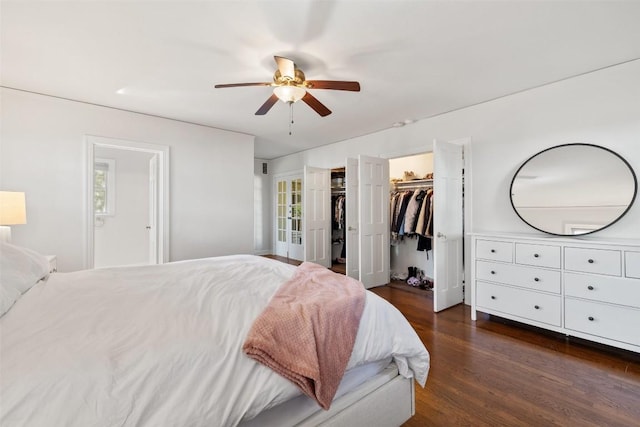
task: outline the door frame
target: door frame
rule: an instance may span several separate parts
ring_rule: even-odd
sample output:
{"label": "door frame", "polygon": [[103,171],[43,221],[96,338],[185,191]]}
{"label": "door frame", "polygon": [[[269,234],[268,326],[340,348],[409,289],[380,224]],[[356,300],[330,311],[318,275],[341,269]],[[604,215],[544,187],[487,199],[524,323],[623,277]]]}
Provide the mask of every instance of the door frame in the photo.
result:
{"label": "door frame", "polygon": [[94,135],[84,135],[85,142],[84,195],[83,206],[85,222],[85,247],[83,263],[86,269],[94,268],[94,235],[95,217],[93,199],[94,177],[94,155],[96,146],[120,150],[144,152],[158,156],[157,194],[155,210],[157,214],[156,228],[157,234],[156,245],[157,263],[166,263],[169,259],[170,238],[169,227],[170,222],[169,195],[169,147],[161,145]]}
{"label": "door frame", "polygon": [[463,179],[463,272],[464,294],[464,303],[471,306],[471,285],[470,281],[471,275],[471,239],[469,235],[472,231],[472,197],[473,193],[472,188],[473,183],[472,174],[472,137],[466,137],[447,141],[447,142],[463,146],[463,163],[464,171],[462,179]]}

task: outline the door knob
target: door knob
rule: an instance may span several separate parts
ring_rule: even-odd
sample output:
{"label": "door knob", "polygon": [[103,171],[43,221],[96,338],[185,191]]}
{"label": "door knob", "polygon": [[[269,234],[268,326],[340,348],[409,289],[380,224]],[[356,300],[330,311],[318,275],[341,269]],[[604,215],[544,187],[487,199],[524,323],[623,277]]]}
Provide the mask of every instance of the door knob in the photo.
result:
{"label": "door knob", "polygon": [[152,229],[151,228],[151,226],[146,226],[145,228],[148,230]]}
{"label": "door knob", "polygon": [[356,231],[358,230],[354,227],[350,226],[348,227],[348,231]]}
{"label": "door knob", "polygon": [[437,235],[438,238],[446,239],[446,235],[445,235],[440,232],[438,232]]}

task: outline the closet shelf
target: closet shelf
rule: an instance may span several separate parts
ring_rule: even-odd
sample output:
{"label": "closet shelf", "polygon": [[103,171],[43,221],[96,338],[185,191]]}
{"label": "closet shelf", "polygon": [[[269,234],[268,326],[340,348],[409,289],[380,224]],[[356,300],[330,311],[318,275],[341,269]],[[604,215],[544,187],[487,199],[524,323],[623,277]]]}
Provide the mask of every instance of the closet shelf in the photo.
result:
{"label": "closet shelf", "polygon": [[346,191],[346,187],[344,186],[335,186],[331,187],[331,193],[334,194],[344,194]]}
{"label": "closet shelf", "polygon": [[400,181],[392,183],[392,187],[396,189],[416,188],[433,187],[433,179],[419,179],[421,180],[404,181]]}

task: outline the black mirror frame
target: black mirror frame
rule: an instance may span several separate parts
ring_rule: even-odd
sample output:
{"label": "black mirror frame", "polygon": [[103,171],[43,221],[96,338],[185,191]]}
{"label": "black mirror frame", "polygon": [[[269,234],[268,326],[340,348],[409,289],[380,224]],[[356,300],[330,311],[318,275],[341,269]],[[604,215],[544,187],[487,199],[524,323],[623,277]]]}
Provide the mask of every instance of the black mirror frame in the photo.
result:
{"label": "black mirror frame", "polygon": [[[638,181],[635,173],[629,162],[617,153],[610,149],[598,145],[585,143],[569,143],[555,146],[548,148],[537,153],[528,158],[516,171],[511,181],[509,189],[509,197],[512,208],[518,217],[526,224],[534,229],[547,234],[564,237],[578,237],[587,235],[606,229],[620,220],[631,208],[636,198],[638,191]],[[528,222],[520,215],[513,202],[513,186],[516,178],[521,170],[532,159],[548,151],[567,146],[584,146],[595,147],[606,151],[612,154],[621,160],[629,169],[633,178],[634,184],[634,193],[626,209],[615,219],[599,229],[576,235],[570,234],[560,234],[547,231],[534,226]]]}

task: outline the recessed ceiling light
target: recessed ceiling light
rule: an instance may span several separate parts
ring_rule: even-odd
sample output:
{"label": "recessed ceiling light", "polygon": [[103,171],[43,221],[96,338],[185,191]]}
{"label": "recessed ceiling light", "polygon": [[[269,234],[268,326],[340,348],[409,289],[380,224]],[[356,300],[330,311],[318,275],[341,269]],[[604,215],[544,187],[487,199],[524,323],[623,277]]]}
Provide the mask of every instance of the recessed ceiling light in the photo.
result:
{"label": "recessed ceiling light", "polygon": [[406,125],[411,124],[415,122],[415,120],[411,119],[404,119],[406,120],[396,122],[391,126],[396,127],[402,127]]}

